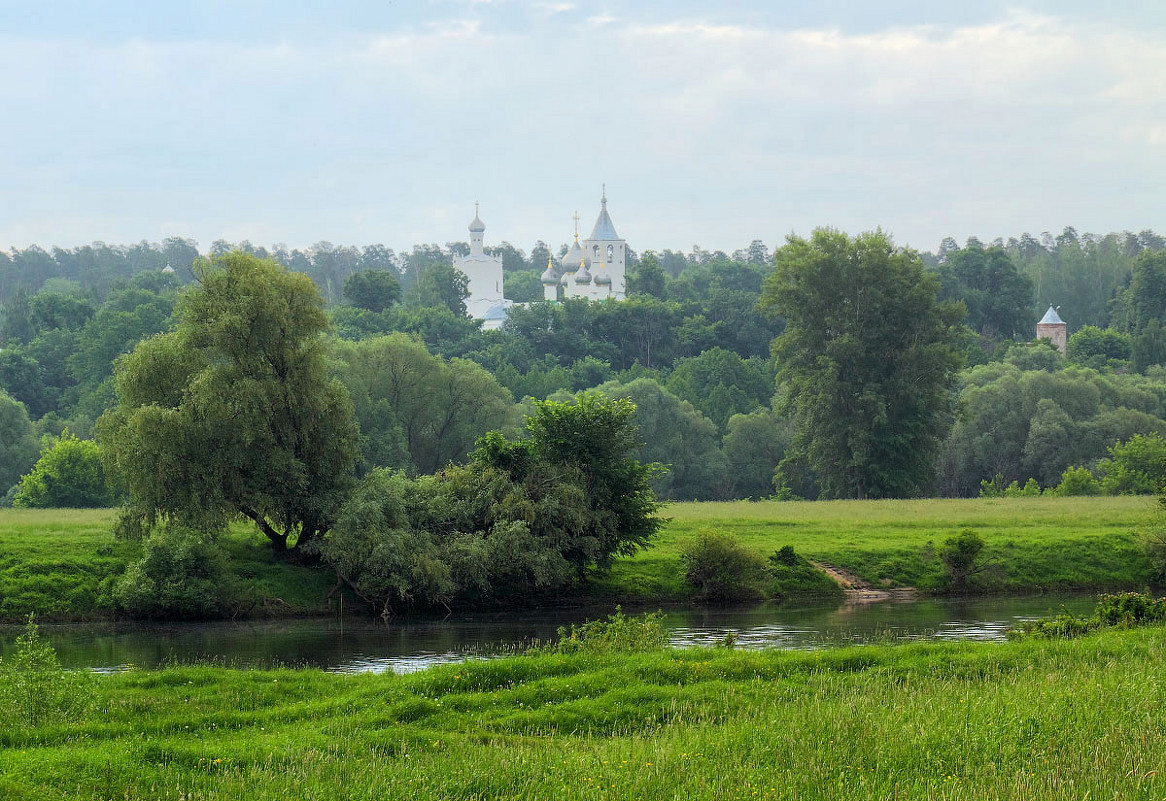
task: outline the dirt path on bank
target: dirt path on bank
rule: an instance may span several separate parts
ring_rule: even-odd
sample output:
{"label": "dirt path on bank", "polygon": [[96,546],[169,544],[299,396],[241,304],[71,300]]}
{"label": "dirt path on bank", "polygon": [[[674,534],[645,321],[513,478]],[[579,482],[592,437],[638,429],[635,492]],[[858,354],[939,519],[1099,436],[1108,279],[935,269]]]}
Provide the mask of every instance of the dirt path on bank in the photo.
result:
{"label": "dirt path on bank", "polygon": [[870,603],[905,598],[913,596],[915,592],[914,588],[879,589],[874,587],[860,577],[836,566],[824,562],[812,561],[813,565],[824,572],[844,590],[846,594],[847,601],[853,603]]}

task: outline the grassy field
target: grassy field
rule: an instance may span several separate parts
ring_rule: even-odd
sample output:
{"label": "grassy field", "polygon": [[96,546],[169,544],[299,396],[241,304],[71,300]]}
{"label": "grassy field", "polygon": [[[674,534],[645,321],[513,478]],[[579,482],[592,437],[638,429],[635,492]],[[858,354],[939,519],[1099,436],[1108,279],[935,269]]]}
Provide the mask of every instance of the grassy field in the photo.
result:
{"label": "grassy field", "polygon": [[27,727],[8,719],[0,731],[0,796],[11,801],[69,799],[694,799],[1075,799],[1091,798],[1162,799],[1166,794],[1166,629],[1151,628],[1056,641],[873,646],[808,653],[701,650],[605,655],[541,655],[439,667],[413,675],[330,675],[312,671],[237,671],[212,667],[188,667],[96,677],[91,708],[67,723]]}
{"label": "grassy field", "polygon": [[968,527],[985,540],[984,561],[1001,566],[976,577],[980,590],[1009,592],[1060,589],[1142,588],[1151,580],[1151,566],[1142,549],[1139,531],[1155,523],[1160,515],[1154,497],[1106,497],[974,499],[943,499],[879,501],[686,503],[667,505],[662,513],[672,519],[652,549],[617,563],[610,576],[597,582],[597,593],[626,598],[681,599],[687,595],[678,558],[683,545],[703,532],[726,532],[765,556],[788,544],[800,554],[843,567],[877,586],[911,586],[933,591],[943,588],[942,565],[933,552],[945,539]]}
{"label": "grassy field", "polygon": [[[597,598],[652,602],[681,601],[692,595],[684,583],[679,556],[684,543],[704,532],[728,533],[766,557],[787,544],[804,556],[838,565],[879,586],[912,586],[927,590],[943,590],[943,572],[934,548],[964,527],[978,532],[986,542],[985,560],[1000,567],[975,577],[978,590],[1012,592],[1054,589],[1144,588],[1151,578],[1151,565],[1142,551],[1138,531],[1156,522],[1155,499],[1142,497],[1040,498],[839,502],[686,503],[666,506],[663,513],[671,519],[653,547],[631,559],[619,560],[610,574],[595,580],[589,591]],[[80,619],[111,614],[110,584],[140,552],[139,544],[116,541],[110,532],[112,510],[24,510],[0,509],[0,620],[17,621],[32,610],[48,619]],[[249,614],[308,614],[323,609],[335,580],[330,571],[304,569],[275,560],[265,540],[248,526],[238,525],[223,541],[235,573],[253,604]]]}
{"label": "grassy field", "polygon": [[[35,612],[44,620],[98,618],[112,614],[111,584],[125,569],[127,564],[141,556],[141,543],[118,541],[110,532],[116,514],[115,510],[38,510],[0,509],[0,620],[21,620],[30,612]],[[336,582],[330,572],[307,570],[276,560],[263,537],[250,526],[237,525],[221,541],[230,558],[231,569],[245,587],[254,612],[278,615],[308,614],[325,608],[327,593]]]}

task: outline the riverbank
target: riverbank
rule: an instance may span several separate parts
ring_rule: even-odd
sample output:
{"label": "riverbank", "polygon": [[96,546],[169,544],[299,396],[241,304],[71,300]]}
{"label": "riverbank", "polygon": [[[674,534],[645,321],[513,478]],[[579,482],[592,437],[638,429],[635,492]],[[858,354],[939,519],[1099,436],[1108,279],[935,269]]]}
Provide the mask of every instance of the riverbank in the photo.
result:
{"label": "riverbank", "polygon": [[[913,586],[924,593],[943,593],[945,576],[935,550],[949,537],[966,528],[980,535],[985,544],[982,560],[990,568],[972,578],[971,590],[977,594],[1144,588],[1152,580],[1152,566],[1142,549],[1139,531],[1155,523],[1158,513],[1154,498],[1129,497],[1029,498],[889,501],[684,503],[667,505],[662,512],[670,520],[651,549],[617,562],[609,574],[596,577],[575,602],[682,603],[691,599],[694,591],[684,583],[680,555],[686,543],[705,533],[726,533],[765,557],[788,545],[799,555],[845,569],[878,590]],[[0,509],[0,619],[15,623],[33,611],[46,620],[84,620],[116,616],[111,587],[129,563],[141,556],[141,544],[115,540],[110,532],[114,514],[112,510],[24,510]],[[299,567],[276,559],[262,536],[240,524],[222,539],[239,600],[236,614],[255,617],[287,617],[335,612],[328,597],[336,582],[332,571]],[[565,599],[532,599],[545,605]],[[349,597],[348,609],[360,609]],[[798,586],[785,588],[796,597]]]}
{"label": "riverbank", "polygon": [[735,651],[723,649],[528,656],[439,667],[412,675],[337,675],[308,670],[238,671],[212,667],[186,667],[94,677],[89,708],[66,723],[0,729],[0,796],[10,799],[183,798],[222,799],[557,798],[958,799],[1161,798],[1166,790],[1166,730],[1161,725],[1166,629],[1106,632],[1076,640],[862,647],[808,653]]}

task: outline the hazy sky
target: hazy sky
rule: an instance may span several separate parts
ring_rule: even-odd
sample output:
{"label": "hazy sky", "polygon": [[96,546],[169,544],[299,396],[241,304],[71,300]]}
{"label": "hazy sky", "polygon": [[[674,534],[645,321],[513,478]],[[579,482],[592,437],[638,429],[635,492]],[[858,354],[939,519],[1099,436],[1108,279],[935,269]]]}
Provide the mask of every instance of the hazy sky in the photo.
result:
{"label": "hazy sky", "polygon": [[556,247],[569,239],[576,209],[585,236],[595,220],[603,182],[616,229],[634,249],[735,249],[758,237],[771,246],[825,224],[854,233],[880,227],[901,243],[933,251],[943,236],[992,238],[1073,226],[1084,233],[1166,227],[1166,3],[1061,0],[848,2],[668,1],[390,0],[369,3],[220,1],[148,3],[119,0],[0,0],[0,247],[193,238],[205,249],[215,238],[305,246],[320,240],[407,248],[415,243],[465,240],[475,200],[481,201],[487,245],[505,239],[526,250],[539,238]]}

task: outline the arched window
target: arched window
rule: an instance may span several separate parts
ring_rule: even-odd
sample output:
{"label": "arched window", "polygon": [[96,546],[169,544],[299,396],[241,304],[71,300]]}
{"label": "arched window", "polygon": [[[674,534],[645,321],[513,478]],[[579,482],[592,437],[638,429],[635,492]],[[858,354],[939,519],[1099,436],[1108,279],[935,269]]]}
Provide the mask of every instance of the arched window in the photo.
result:
{"label": "arched window", "polygon": [[610,263],[613,261],[614,247],[610,243],[607,247],[607,262]]}

